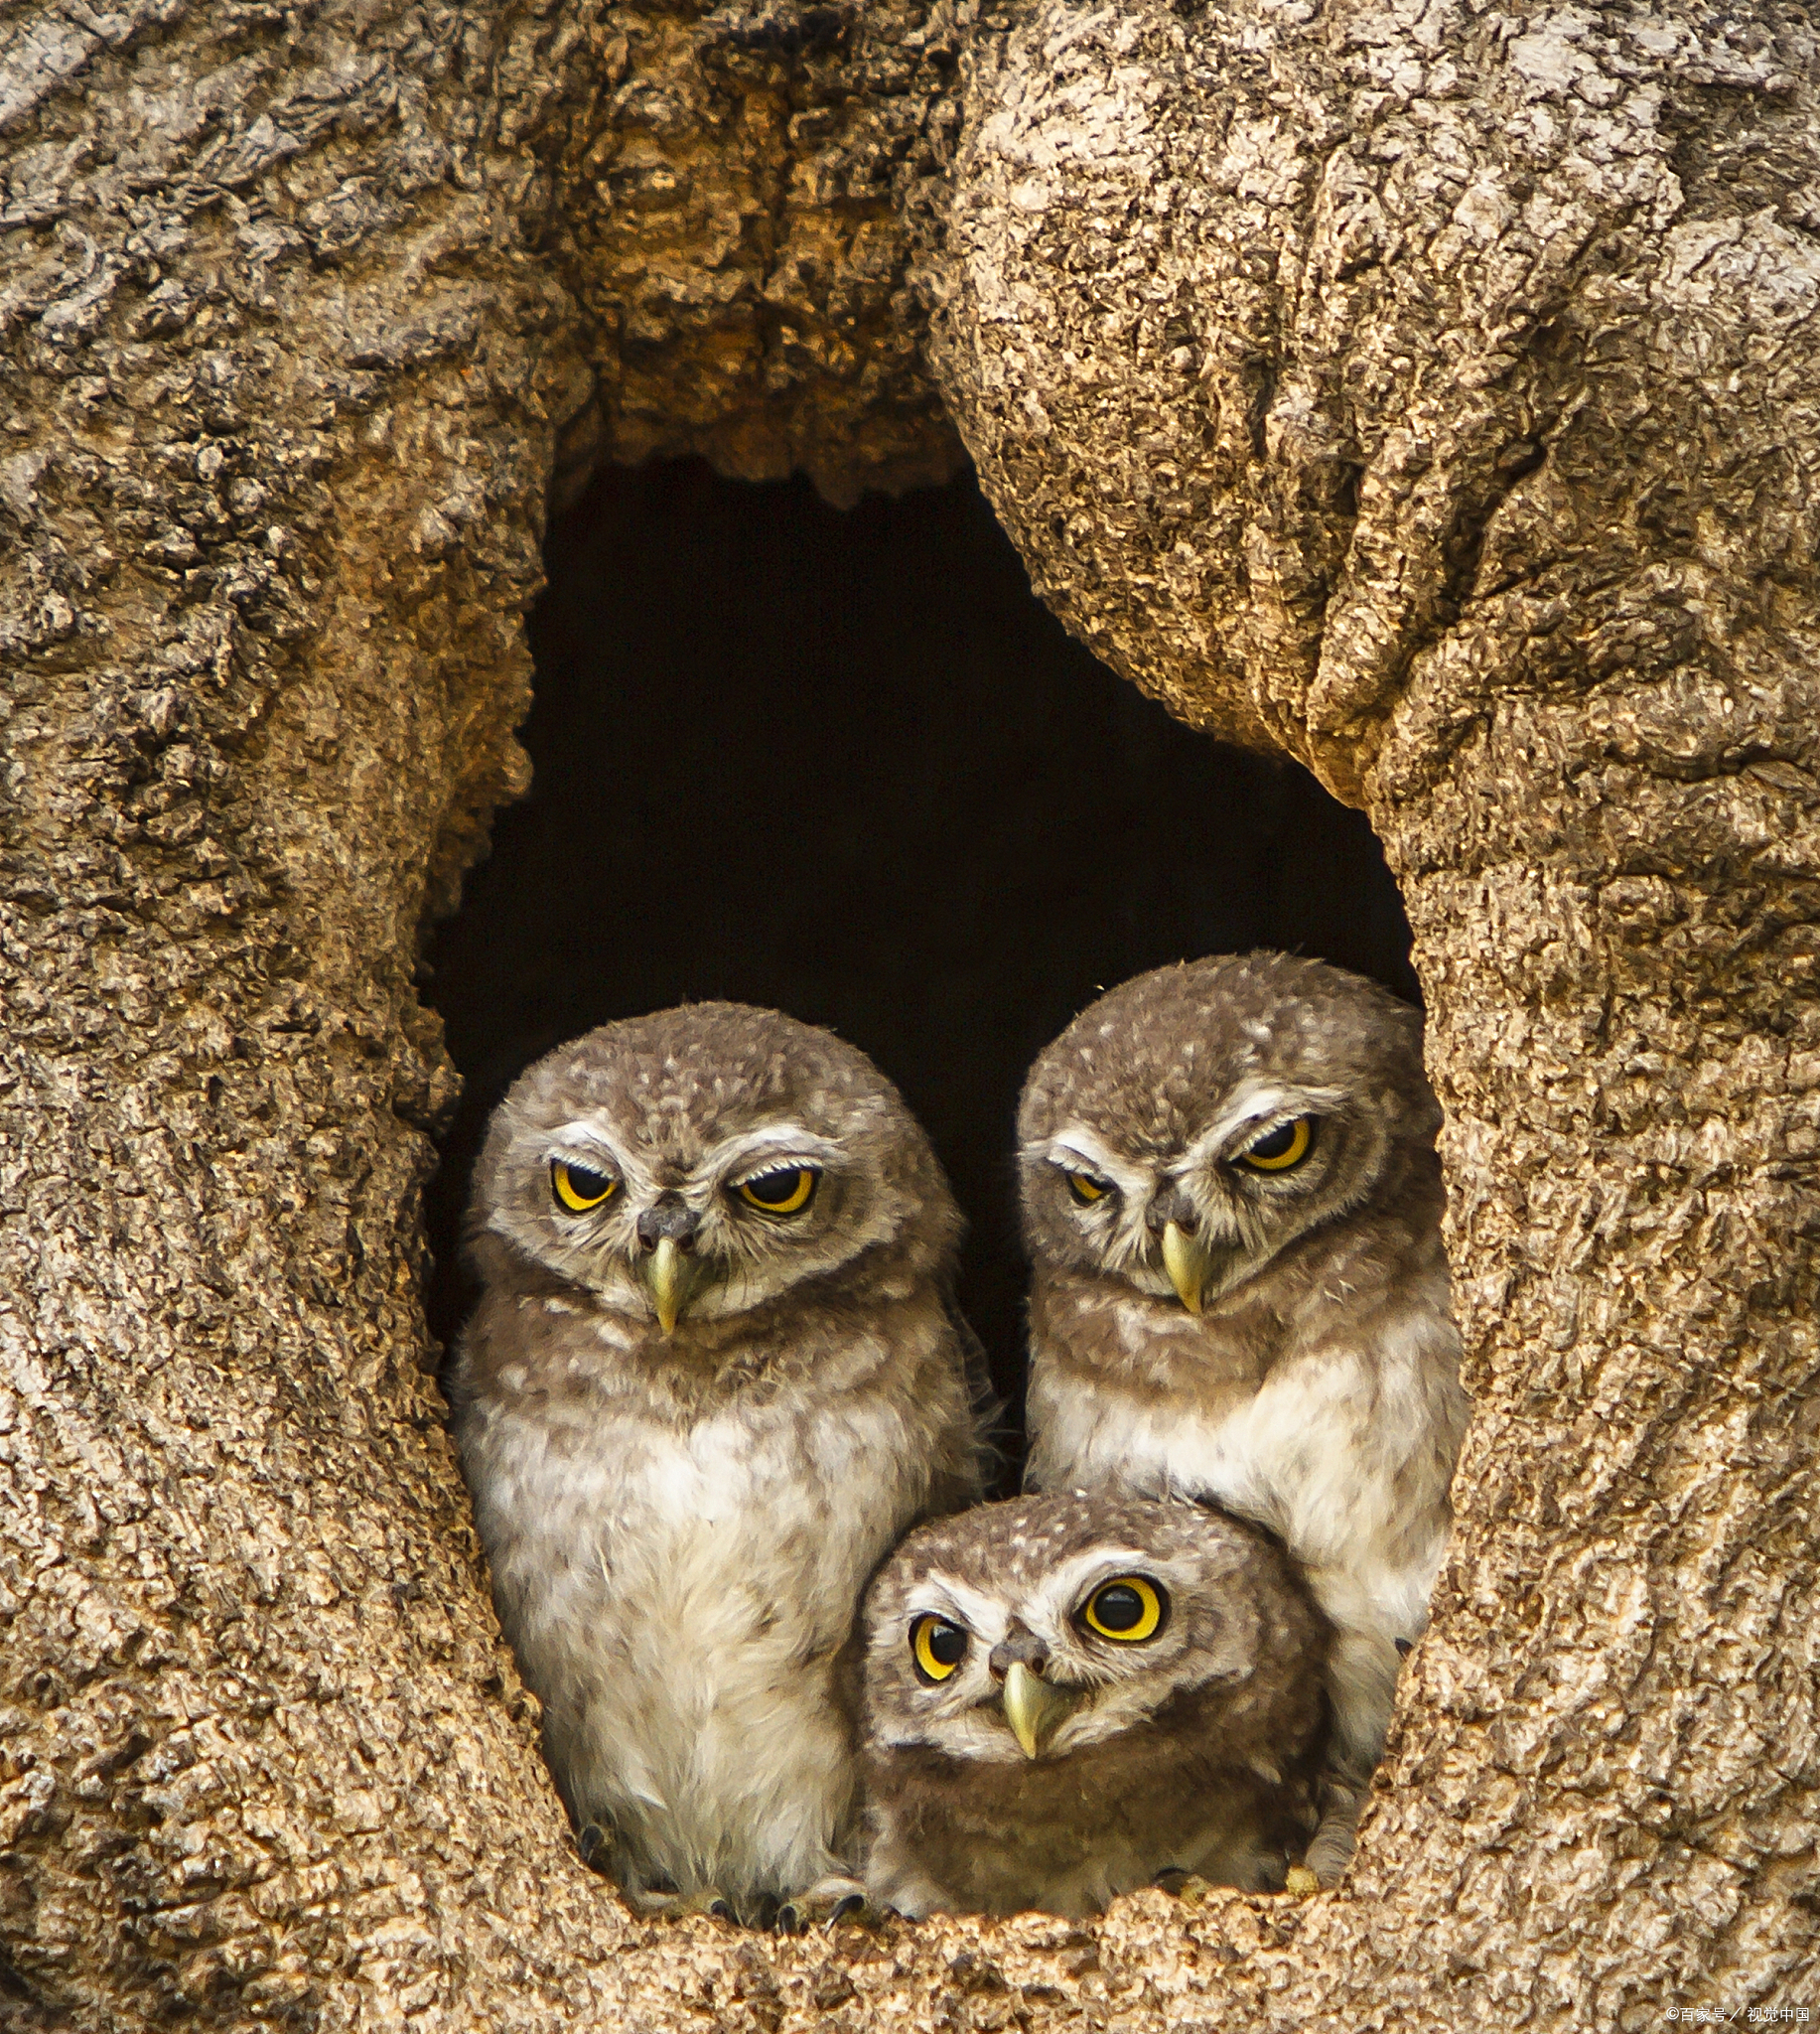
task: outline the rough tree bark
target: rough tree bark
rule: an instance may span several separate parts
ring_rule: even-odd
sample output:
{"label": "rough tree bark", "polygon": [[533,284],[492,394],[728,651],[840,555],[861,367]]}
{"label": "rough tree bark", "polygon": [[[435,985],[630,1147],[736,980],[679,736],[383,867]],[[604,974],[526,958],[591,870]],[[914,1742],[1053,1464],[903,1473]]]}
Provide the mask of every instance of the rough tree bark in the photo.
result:
{"label": "rough tree bark", "polygon": [[[1820,1138],[1814,654],[1820,396],[1820,127],[1813,29],[1798,8],[1538,11],[1240,0],[1227,7],[613,6],[130,0],[21,12],[0,29],[0,568],[6,581],[0,1207],[0,2024],[89,2028],[667,2025],[1031,2027],[1653,2025],[1668,2004],[1797,2004],[1816,1936],[1814,1173]],[[522,775],[509,732],[527,700],[522,633],[546,494],[601,458],[697,449],[739,474],[806,466],[835,500],[948,471],[960,435],[1045,595],[1103,656],[1191,719],[1296,755],[1372,814],[1406,889],[1431,1021],[1474,1394],[1458,1541],[1348,1886],[1311,1902],[1137,1898],[1099,1926],[952,1923],[795,1944],[633,1922],[574,1857],[486,1599],[418,1309],[419,1192],[452,1077],[410,983],[416,942]]]}

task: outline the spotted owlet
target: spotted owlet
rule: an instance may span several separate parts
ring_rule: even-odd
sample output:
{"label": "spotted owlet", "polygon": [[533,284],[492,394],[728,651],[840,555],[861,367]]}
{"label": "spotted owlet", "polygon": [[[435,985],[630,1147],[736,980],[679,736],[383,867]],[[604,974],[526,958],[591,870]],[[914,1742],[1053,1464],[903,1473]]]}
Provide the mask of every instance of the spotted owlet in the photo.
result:
{"label": "spotted owlet", "polygon": [[1365,980],[1320,962],[1265,952],[1161,968],[1103,994],[1036,1061],[1018,1117],[1023,1225],[1032,1263],[1029,1484],[1041,1490],[1103,1486],[1212,1500],[1280,1534],[1337,1631],[1329,1672],[1335,1713],[1335,1770],[1358,1786],[1381,1756],[1401,1657],[1422,1630],[1450,1523],[1449,1483],[1467,1417],[1440,1227],[1439,1110],[1422,1069],[1420,1014]]}
{"label": "spotted owlet", "polygon": [[854,1747],[839,1664],[867,1577],[910,1525],[974,1498],[980,1471],[967,1369],[970,1339],[949,1299],[960,1219],[930,1146],[897,1092],[861,1053],[830,1035],[762,1009],[711,1002],[603,1026],[532,1066],[495,1111],[476,1177],[468,1240],[486,1292],[459,1342],[453,1380],[461,1451],[503,1629],[543,1709],[546,1757],[573,1817],[603,1834],[605,1864],[642,1906],[724,1904],[742,1919],[762,1919],[844,1869],[856,1826]]}
{"label": "spotted owlet", "polygon": [[1281,1888],[1314,1823],[1315,1781],[1329,1711],[1322,1678],[1330,1630],[1282,1548],[1256,1528],[1187,1501],[1139,1501],[1106,1492],[1017,1499],[925,1526],[910,1536],[869,1589],[863,1616],[863,1757],[869,1837],[867,1884],[873,1901],[915,1917],[938,1911],[1089,1913],[1173,1870],[1256,1891]]}

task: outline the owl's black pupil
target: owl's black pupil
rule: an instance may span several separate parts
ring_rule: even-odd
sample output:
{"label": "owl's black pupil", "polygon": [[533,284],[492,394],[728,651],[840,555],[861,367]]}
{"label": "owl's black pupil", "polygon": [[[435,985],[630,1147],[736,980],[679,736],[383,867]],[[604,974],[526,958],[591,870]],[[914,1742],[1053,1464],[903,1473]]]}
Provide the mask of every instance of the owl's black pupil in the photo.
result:
{"label": "owl's black pupil", "polygon": [[1094,1603],[1095,1616],[1101,1625],[1111,1631],[1126,1631],[1138,1626],[1145,1613],[1145,1606],[1137,1590],[1124,1585],[1113,1585],[1100,1592]]}
{"label": "owl's black pupil", "polygon": [[1281,1126],[1256,1142],[1250,1148],[1252,1156],[1268,1159],[1280,1157],[1287,1153],[1294,1143],[1298,1125],[1293,1121]]}
{"label": "owl's black pupil", "polygon": [[746,1191],[752,1199],[766,1206],[776,1206],[788,1201],[799,1187],[802,1172],[797,1168],[785,1168],[753,1178],[746,1183]]}
{"label": "owl's black pupil", "polygon": [[964,1630],[951,1624],[939,1623],[930,1628],[925,1641],[928,1654],[939,1666],[952,1667],[959,1663],[966,1649],[967,1636]]}
{"label": "owl's black pupil", "polygon": [[566,1165],[565,1170],[569,1187],[576,1197],[583,1200],[590,1200],[606,1195],[612,1183],[608,1177],[571,1162]]}

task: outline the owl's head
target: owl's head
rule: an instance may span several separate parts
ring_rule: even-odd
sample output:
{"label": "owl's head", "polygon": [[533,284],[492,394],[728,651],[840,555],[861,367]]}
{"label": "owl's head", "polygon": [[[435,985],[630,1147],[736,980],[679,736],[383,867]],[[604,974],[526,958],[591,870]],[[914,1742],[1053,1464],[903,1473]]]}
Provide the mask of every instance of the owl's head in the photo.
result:
{"label": "owl's head", "polygon": [[1439,1110],[1423,1072],[1420,1013],[1361,977],[1316,961],[1263,951],[1161,968],[1118,986],[1089,1006],[1035,1062],[1018,1114],[1021,1197],[1026,1243],[1037,1263],[1110,1277],[1195,1312],[1257,1271],[1299,1236],[1433,1168]]}
{"label": "owl's head", "polygon": [[471,1250],[490,1282],[529,1265],[589,1294],[600,1307],[653,1324],[666,1337],[683,1325],[735,1317],[864,1259],[890,1287],[943,1271],[957,1243],[961,1221],[931,1147],[895,1089],[857,1048],[770,1010],[708,1002],[606,1025],[554,1051],[522,1075],[494,1114],[477,1172],[468,1228]]}
{"label": "owl's head", "polygon": [[1322,1712],[1318,1693],[1329,1630],[1280,1546],[1257,1528],[1195,1504],[1077,1493],[1030,1497],[985,1506],[923,1526],[910,1534],[874,1581],[863,1608],[865,1736],[876,1754],[923,1746],[953,1758],[1001,1764],[1066,1758],[1154,1720],[1180,1724],[1198,1699],[1234,1709],[1292,1713],[1304,1738]]}

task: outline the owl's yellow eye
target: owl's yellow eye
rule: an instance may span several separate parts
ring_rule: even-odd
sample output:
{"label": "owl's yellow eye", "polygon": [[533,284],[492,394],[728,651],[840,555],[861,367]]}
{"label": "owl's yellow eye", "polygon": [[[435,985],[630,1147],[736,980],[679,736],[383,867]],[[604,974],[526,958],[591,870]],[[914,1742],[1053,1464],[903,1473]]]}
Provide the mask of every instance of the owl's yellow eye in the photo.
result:
{"label": "owl's yellow eye", "polygon": [[1309,1154],[1313,1140],[1313,1118],[1304,1117],[1278,1126],[1259,1139],[1239,1155],[1239,1162],[1252,1169],[1264,1172],[1283,1172],[1295,1167]]}
{"label": "owl's yellow eye", "polygon": [[949,1677],[962,1662],[967,1649],[970,1634],[963,1628],[932,1613],[916,1617],[910,1628],[912,1661],[919,1677],[929,1683],[938,1683]]}
{"label": "owl's yellow eye", "polygon": [[1076,1204],[1084,1207],[1093,1205],[1103,1200],[1112,1190],[1109,1183],[1089,1174],[1070,1170],[1065,1172],[1069,1191]]}
{"label": "owl's yellow eye", "polygon": [[616,1178],[570,1161],[551,1160],[551,1174],[554,1193],[561,1206],[573,1213],[587,1212],[606,1204],[619,1189],[620,1181]]}
{"label": "owl's yellow eye", "polygon": [[820,1177],[819,1169],[809,1166],[789,1165],[763,1172],[740,1182],[736,1188],[740,1198],[750,1206],[771,1215],[793,1215],[806,1207],[814,1193]]}
{"label": "owl's yellow eye", "polygon": [[1082,1623],[1099,1636],[1125,1644],[1141,1643],[1154,1637],[1162,1628],[1170,1608],[1167,1593],[1148,1577],[1127,1574],[1099,1586],[1079,1612]]}

